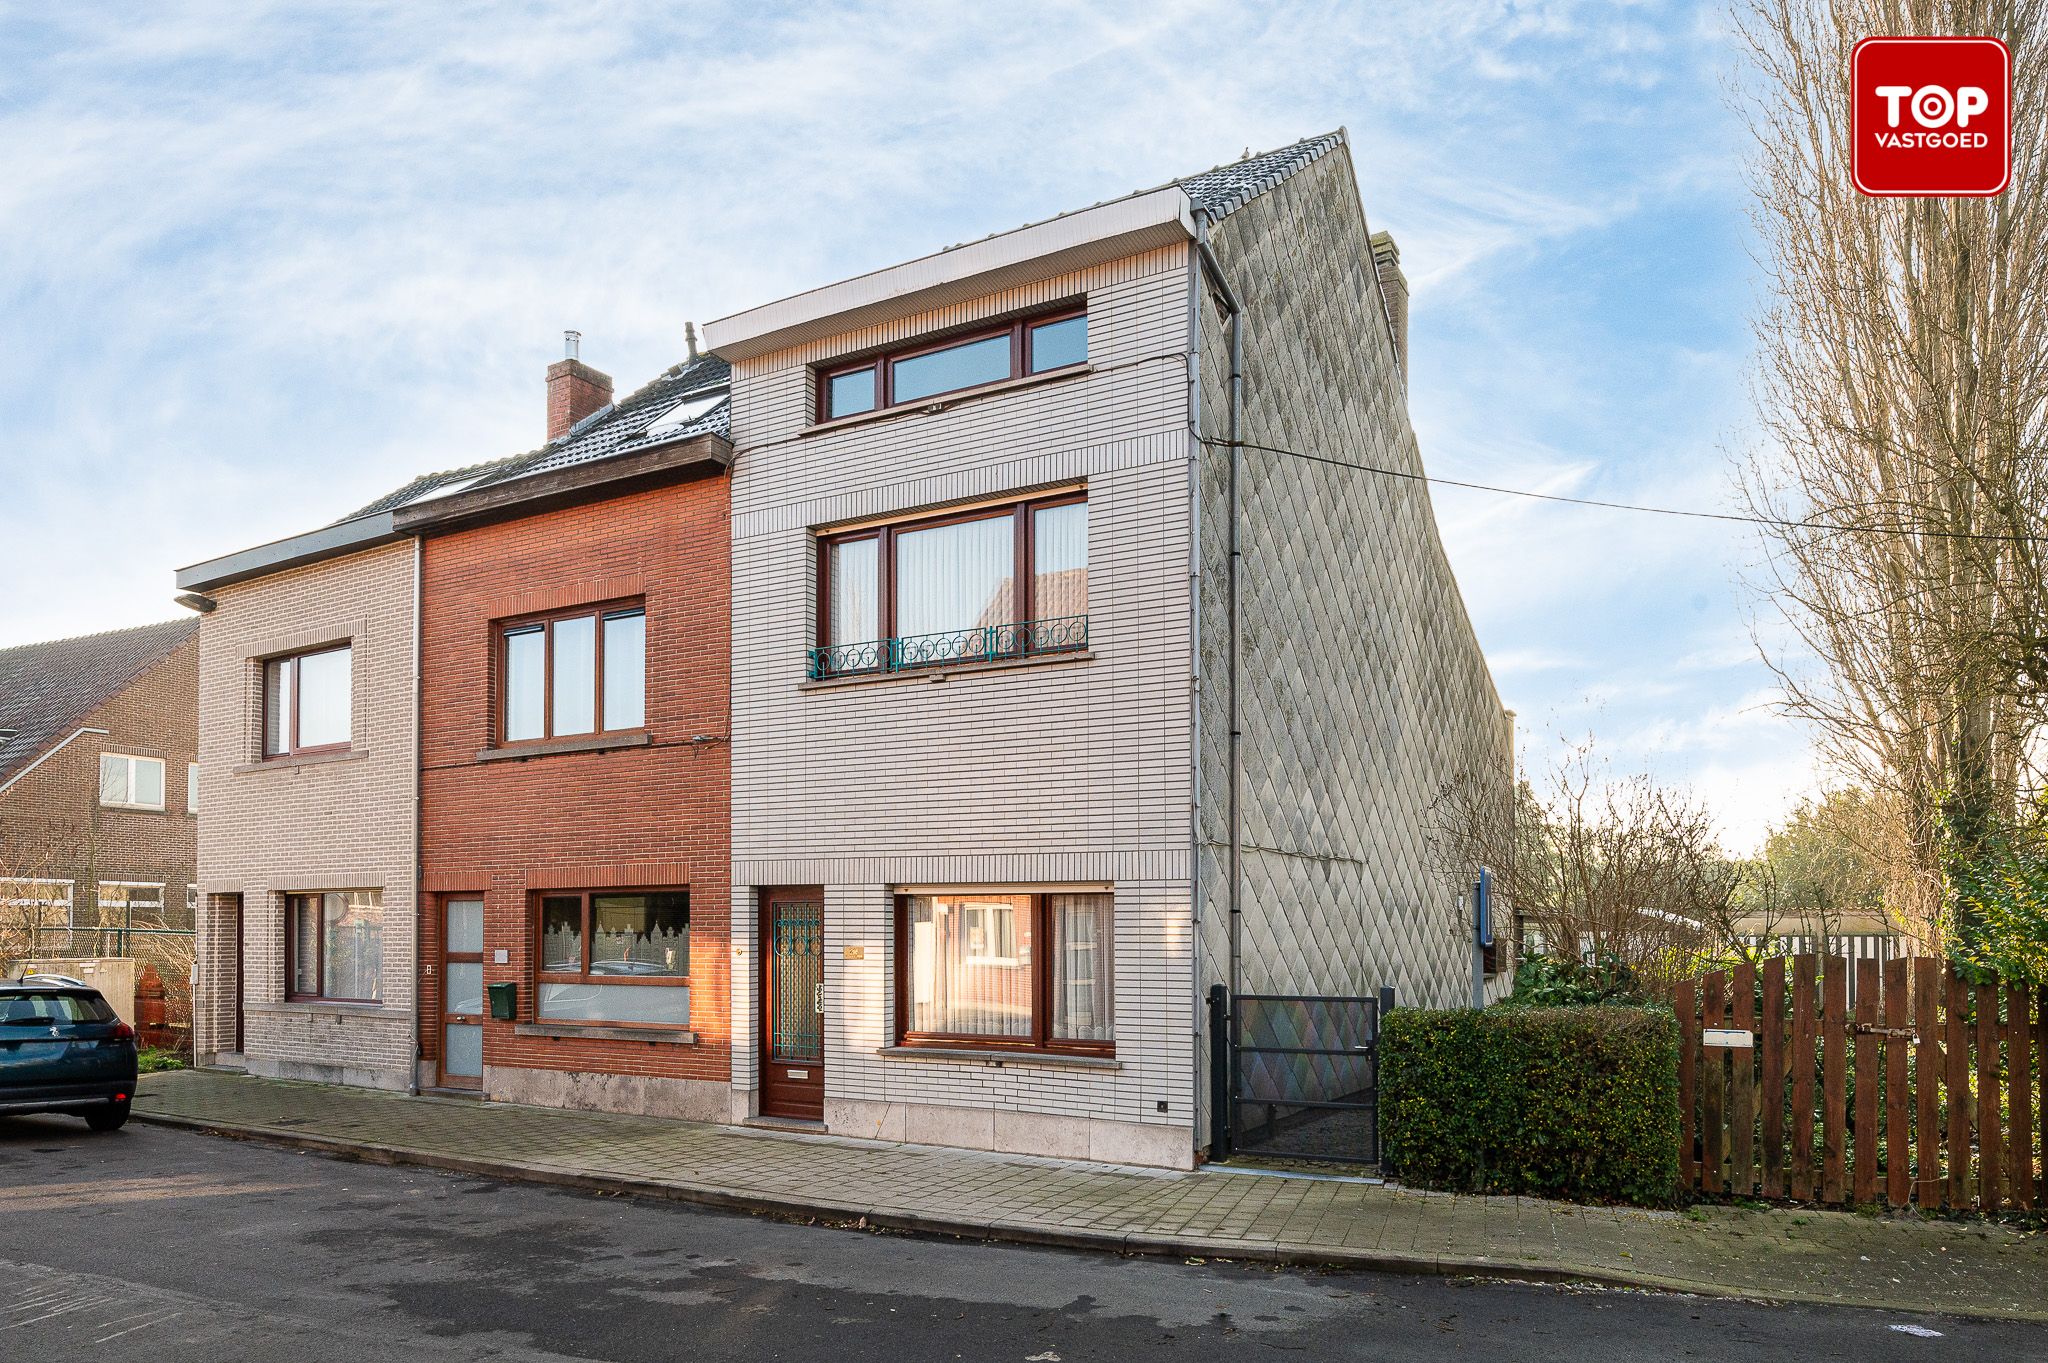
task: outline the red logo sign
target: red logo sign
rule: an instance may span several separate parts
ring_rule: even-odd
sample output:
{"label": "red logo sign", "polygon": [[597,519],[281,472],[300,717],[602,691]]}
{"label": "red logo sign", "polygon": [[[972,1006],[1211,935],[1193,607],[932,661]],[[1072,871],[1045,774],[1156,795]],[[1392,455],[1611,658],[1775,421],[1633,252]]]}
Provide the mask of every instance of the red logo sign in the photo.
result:
{"label": "red logo sign", "polygon": [[2011,83],[2009,53],[2003,41],[1988,37],[1872,37],[1858,43],[1852,53],[1852,172],[1855,185],[1865,195],[1897,197],[1989,197],[2004,192],[2010,176]]}

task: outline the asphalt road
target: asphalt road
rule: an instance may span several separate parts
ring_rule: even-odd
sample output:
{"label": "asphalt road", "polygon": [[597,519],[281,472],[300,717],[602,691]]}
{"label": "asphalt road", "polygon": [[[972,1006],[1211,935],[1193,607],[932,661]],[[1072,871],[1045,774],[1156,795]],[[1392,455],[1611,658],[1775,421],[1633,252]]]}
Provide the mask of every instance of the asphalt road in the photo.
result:
{"label": "asphalt road", "polygon": [[1314,1360],[1747,1359],[1959,1360],[2048,1358],[2048,1329],[1800,1307],[1774,1307],[1658,1295],[1113,1257],[796,1225],[685,1207],[346,1162],[141,1125],[94,1137],[75,1119],[0,1119],[0,1359],[351,1363],[382,1359],[831,1360],[835,1363],[1080,1363],[1296,1356]]}

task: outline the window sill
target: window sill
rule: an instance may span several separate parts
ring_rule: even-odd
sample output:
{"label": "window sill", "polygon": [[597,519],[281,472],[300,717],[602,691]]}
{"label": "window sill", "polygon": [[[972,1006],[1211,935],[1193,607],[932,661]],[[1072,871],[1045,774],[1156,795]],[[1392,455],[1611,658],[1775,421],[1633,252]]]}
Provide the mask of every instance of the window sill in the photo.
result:
{"label": "window sill", "polygon": [[364,750],[350,749],[343,751],[274,757],[238,765],[233,770],[237,774],[307,767],[362,759],[368,755]]}
{"label": "window sill", "polygon": [[103,809],[125,812],[161,814],[168,812],[163,806],[158,806],[102,801],[99,807]]}
{"label": "window sill", "polygon": [[812,423],[798,433],[801,438],[823,435],[862,425],[915,415],[939,413],[957,404],[1059,381],[1083,377],[1095,372],[1092,364],[1084,364],[1003,380],[938,395],[928,400],[908,402],[885,408]]}
{"label": "window sill", "polygon": [[514,1024],[514,1035],[525,1037],[596,1039],[678,1045],[696,1045],[699,1038],[693,1030],[658,1026],[643,1026],[537,1022]]}
{"label": "window sill", "polygon": [[799,684],[799,691],[822,691],[891,683],[944,682],[951,676],[1086,663],[1094,661],[1095,653],[1091,648],[1078,651],[1040,654],[1021,658],[1007,658],[910,668],[887,672],[859,673],[819,680],[807,680]]}
{"label": "window sill", "polygon": [[968,1047],[894,1045],[878,1048],[875,1054],[888,1058],[908,1058],[958,1062],[967,1061],[997,1066],[1012,1064],[1106,1070],[1121,1070],[1122,1062],[1112,1056]]}
{"label": "window sill", "polygon": [[474,755],[476,763],[514,761],[543,756],[607,751],[633,747],[650,747],[651,737],[645,729],[571,738],[533,741],[480,750]]}
{"label": "window sill", "polygon": [[290,999],[270,1002],[246,1002],[243,1006],[245,1012],[256,1014],[283,1015],[321,1015],[339,1017],[377,1015],[386,1011],[384,1003],[374,1001],[347,1001],[312,999]]}

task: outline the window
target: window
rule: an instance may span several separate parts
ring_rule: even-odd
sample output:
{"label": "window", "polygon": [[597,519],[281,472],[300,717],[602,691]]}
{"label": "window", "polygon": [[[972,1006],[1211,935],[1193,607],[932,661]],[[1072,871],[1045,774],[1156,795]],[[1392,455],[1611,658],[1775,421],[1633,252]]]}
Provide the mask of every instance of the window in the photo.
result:
{"label": "window", "polygon": [[962,1044],[1105,1053],[1114,1049],[1112,896],[1081,893],[1016,894],[963,891],[898,896],[899,1034],[904,1045]]}
{"label": "window", "polygon": [[189,814],[197,814],[199,807],[199,767],[196,762],[187,764],[186,811]]}
{"label": "window", "polygon": [[381,893],[372,889],[287,895],[286,900],[286,964],[288,997],[299,999],[323,999],[356,1002],[381,1001]]}
{"label": "window", "polygon": [[352,716],[352,646],[345,645],[299,655],[270,659],[264,663],[263,755],[270,757],[343,750],[350,745]]}
{"label": "window", "polygon": [[1018,321],[940,342],[897,351],[820,371],[817,418],[822,421],[925,400],[977,386],[1083,364],[1087,359],[1087,316],[1082,310]]}
{"label": "window", "polygon": [[689,898],[687,890],[551,892],[538,895],[540,950],[536,995],[538,1017],[545,1021],[594,1022],[683,1026],[689,1022]]}
{"label": "window", "polygon": [[818,645],[811,652],[812,678],[1076,650],[1088,644],[1088,522],[1086,493],[1070,492],[1019,503],[819,538]]}
{"label": "window", "polygon": [[0,878],[0,909],[8,910],[6,917],[17,927],[33,932],[44,928],[69,927],[73,924],[73,881],[39,878]]}
{"label": "window", "polygon": [[100,758],[100,805],[136,809],[159,810],[164,809],[164,762],[160,759],[103,752]]}
{"label": "window", "polygon": [[587,608],[578,612],[515,622],[503,628],[502,740],[508,743],[568,737],[641,728],[645,721],[645,610],[638,605],[605,610]]}
{"label": "window", "polygon": [[98,923],[103,929],[125,926],[164,926],[165,886],[160,883],[99,882],[97,888]]}

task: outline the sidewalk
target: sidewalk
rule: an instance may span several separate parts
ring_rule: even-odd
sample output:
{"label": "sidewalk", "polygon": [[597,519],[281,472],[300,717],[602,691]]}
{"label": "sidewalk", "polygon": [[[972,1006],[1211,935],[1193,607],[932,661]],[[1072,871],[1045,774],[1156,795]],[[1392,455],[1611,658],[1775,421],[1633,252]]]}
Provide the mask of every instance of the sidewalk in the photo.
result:
{"label": "sidewalk", "polygon": [[1204,1171],[1184,1174],[629,1117],[445,1100],[185,1070],[141,1079],[136,1118],[385,1162],[673,1199],[748,1211],[1088,1249],[1660,1288],[1716,1295],[2048,1321],[2048,1239],[1984,1223],[1927,1222],[1814,1211],[1703,1209],[1697,1215],[1419,1192],[1357,1182]]}

